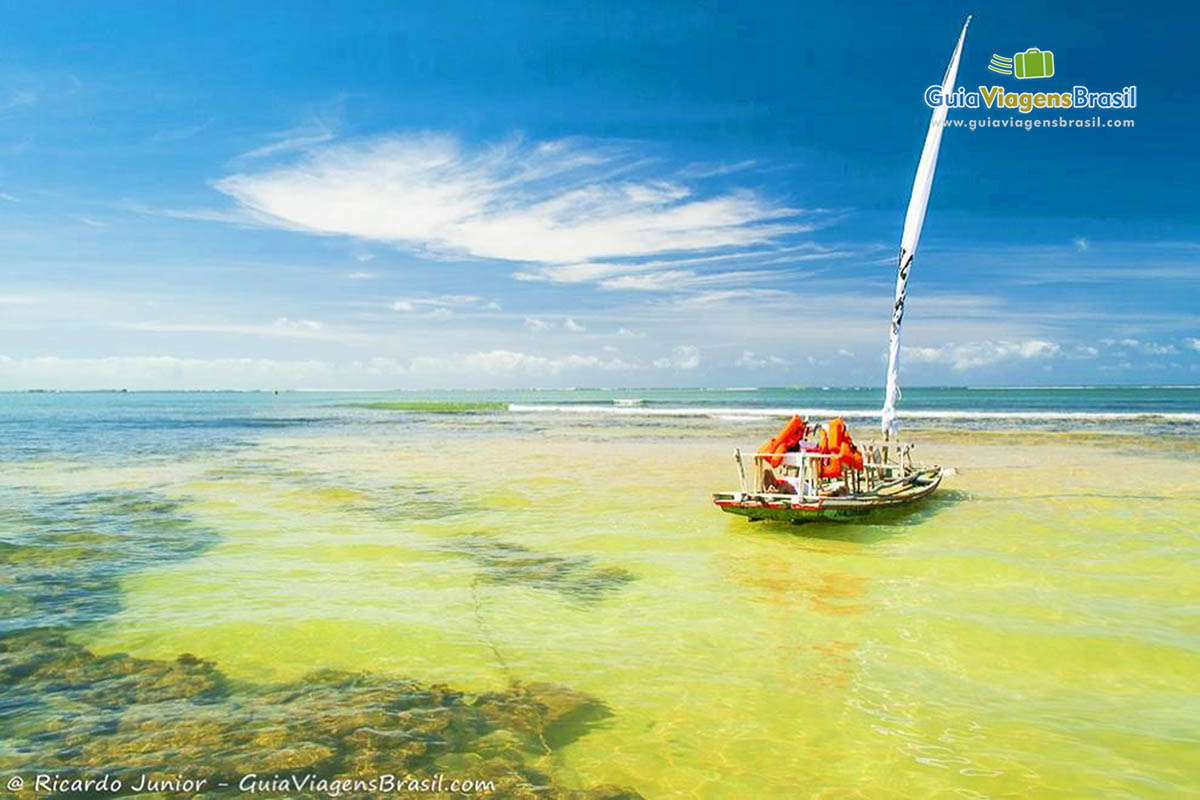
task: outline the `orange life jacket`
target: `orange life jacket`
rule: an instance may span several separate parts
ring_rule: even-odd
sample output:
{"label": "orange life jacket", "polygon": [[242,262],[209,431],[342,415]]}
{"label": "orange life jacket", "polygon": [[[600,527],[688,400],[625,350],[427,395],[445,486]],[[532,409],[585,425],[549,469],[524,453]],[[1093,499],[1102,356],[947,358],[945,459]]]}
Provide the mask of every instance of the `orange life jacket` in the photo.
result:
{"label": "orange life jacket", "polygon": [[848,433],[844,419],[839,417],[832,420],[822,428],[818,442],[818,452],[832,455],[832,457],[824,460],[821,469],[821,477],[832,478],[841,477],[844,465],[857,470],[862,468],[863,462],[862,455],[854,444]]}
{"label": "orange life jacket", "polygon": [[791,448],[797,445],[807,432],[807,426],[804,420],[798,415],[794,415],[785,425],[778,434],[767,441],[759,450],[759,455],[774,454],[767,461],[773,467],[777,467],[782,463],[783,455]]}

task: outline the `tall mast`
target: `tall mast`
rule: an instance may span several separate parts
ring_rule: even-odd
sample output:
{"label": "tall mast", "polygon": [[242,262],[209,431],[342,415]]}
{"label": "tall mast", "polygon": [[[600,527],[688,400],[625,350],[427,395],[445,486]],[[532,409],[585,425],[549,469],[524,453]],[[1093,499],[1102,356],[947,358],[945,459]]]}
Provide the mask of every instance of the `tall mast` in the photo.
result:
{"label": "tall mast", "polygon": [[[906,214],[898,260],[898,272],[889,341],[889,355],[885,401],[881,414],[881,427],[885,438],[894,437],[897,431],[895,406],[900,394],[898,379],[900,344],[900,332],[907,292],[907,284],[925,216],[935,170],[937,158],[948,109],[948,105],[944,102],[934,108],[914,181],[911,197]],[[971,17],[967,16],[942,82],[943,97],[953,92],[964,40]]]}

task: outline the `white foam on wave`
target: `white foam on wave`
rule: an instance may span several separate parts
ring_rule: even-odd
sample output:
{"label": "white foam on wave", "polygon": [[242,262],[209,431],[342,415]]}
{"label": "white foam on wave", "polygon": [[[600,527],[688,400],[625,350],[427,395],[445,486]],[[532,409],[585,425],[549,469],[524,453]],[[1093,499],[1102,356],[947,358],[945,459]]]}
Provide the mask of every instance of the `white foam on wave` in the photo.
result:
{"label": "white foam on wave", "polygon": [[[527,404],[509,404],[509,411],[517,413],[534,413],[655,417],[684,417],[749,420],[754,419],[786,417],[796,413],[808,417],[832,417],[841,416],[848,419],[878,419],[879,411],[875,409],[850,410],[827,408],[755,408],[679,406],[675,407]],[[1185,423],[1200,423],[1200,413],[1192,412],[1115,411],[1028,411],[910,409],[899,412],[900,419],[961,420],[1088,421],[1143,421]]]}

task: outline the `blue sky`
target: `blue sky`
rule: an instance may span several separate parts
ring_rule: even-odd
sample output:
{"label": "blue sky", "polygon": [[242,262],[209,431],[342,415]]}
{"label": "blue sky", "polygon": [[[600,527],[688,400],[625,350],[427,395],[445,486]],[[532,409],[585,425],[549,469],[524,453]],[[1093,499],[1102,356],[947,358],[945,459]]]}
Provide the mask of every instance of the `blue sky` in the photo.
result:
{"label": "blue sky", "polygon": [[[948,4],[221,3],[0,4],[0,388],[331,388],[881,384],[899,228],[928,119],[923,90],[940,79],[965,12],[974,12],[958,82],[1028,91],[1138,87],[1138,108],[1098,112],[1105,119],[1134,119],[1133,129],[947,129],[906,316],[903,383],[929,384],[1200,383],[1200,225],[1196,217],[1198,98],[1190,61],[1198,13],[1191,5],[1009,3],[989,8]],[[1056,77],[1025,82],[987,72],[988,59],[1030,47],[1054,51]],[[1020,117],[1015,112],[951,111],[951,118]]]}

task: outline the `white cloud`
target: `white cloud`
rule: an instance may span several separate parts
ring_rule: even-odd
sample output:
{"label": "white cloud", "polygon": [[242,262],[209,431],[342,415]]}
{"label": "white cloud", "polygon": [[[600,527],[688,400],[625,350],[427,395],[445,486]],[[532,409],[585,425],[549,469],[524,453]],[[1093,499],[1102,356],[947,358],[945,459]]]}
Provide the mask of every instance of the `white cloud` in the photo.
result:
{"label": "white cloud", "polygon": [[668,368],[682,370],[689,370],[697,368],[702,361],[698,350],[695,346],[687,345],[682,345],[674,348],[671,357],[657,359],[652,363],[656,367],[664,369]]}
{"label": "white cloud", "polygon": [[1061,351],[1059,344],[1039,339],[1031,339],[1017,342],[1009,341],[987,341],[973,342],[960,345],[952,343],[939,347],[902,347],[902,360],[918,363],[949,364],[954,370],[966,370],[990,365],[1010,359],[1043,359],[1059,355]]}
{"label": "white cloud", "polygon": [[791,302],[796,299],[796,295],[785,290],[767,289],[729,289],[721,290],[700,291],[681,300],[679,304],[682,307],[697,307],[720,306],[739,301],[754,300],[759,303],[784,301]]}
{"label": "white cloud", "polygon": [[646,334],[626,327],[620,327],[616,334],[618,337],[630,339],[644,338]]}
{"label": "white cloud", "polygon": [[1107,338],[1101,340],[1101,344],[1111,348],[1123,348],[1127,350],[1135,350],[1148,355],[1164,355],[1175,354],[1179,351],[1173,344],[1148,341],[1127,337],[1128,338],[1116,339]]}
{"label": "white cloud", "polygon": [[207,130],[215,120],[210,118],[203,122],[192,125],[169,127],[158,130],[149,136],[147,141],[155,143],[176,142],[187,140]]}
{"label": "white cloud", "polygon": [[537,332],[546,330],[551,327],[551,323],[538,318],[525,318],[524,323],[525,327],[531,331]]}
{"label": "white cloud", "polygon": [[51,356],[23,358],[0,357],[0,371],[4,388],[99,389],[119,388],[142,389],[198,388],[231,388],[235,389],[297,387],[329,377],[335,370],[330,364],[319,361],[277,361],[268,359],[236,358],[201,359],[166,356],[138,357],[65,358]]}
{"label": "white cloud", "polygon": [[438,296],[398,298],[389,305],[392,310],[403,312],[411,312],[422,308],[431,309],[425,316],[437,319],[446,319],[453,315],[450,309],[461,308],[478,304],[482,299],[474,295],[442,295]]}
{"label": "white cloud", "polygon": [[305,319],[291,320],[286,317],[282,317],[275,319],[272,323],[272,327],[279,330],[286,331],[298,331],[303,332],[318,331],[322,329],[322,324],[316,321]]}
{"label": "white cloud", "polygon": [[247,216],[260,223],[323,234],[338,234],[449,253],[540,264],[573,264],[606,257],[636,257],[669,252],[691,252],[762,245],[813,227],[799,221],[800,212],[764,198],[749,189],[699,197],[691,187],[659,178],[638,180],[621,176],[641,167],[638,156],[623,150],[562,141],[530,145],[515,141],[471,150],[447,135],[392,137],[309,149],[303,160],[285,167],[230,175],[214,185],[237,201]]}
{"label": "white cloud", "polygon": [[513,273],[515,279],[525,281],[544,281],[563,284],[585,283],[627,273],[644,271],[653,265],[642,263],[625,263],[621,264],[600,262],[584,262],[540,267],[535,270],[524,270]]}
{"label": "white cloud", "polygon": [[761,357],[749,350],[744,350],[742,354],[735,362],[735,366],[754,369],[760,369],[769,366],[785,366],[788,362],[784,359],[774,355]]}
{"label": "white cloud", "polygon": [[1083,237],[1079,237],[1074,240],[1074,243],[1077,250],[1081,252],[1086,252],[1089,248],[1089,243],[1087,238]]}
{"label": "white cloud", "polygon": [[631,369],[635,366],[617,359],[604,359],[597,356],[573,354],[557,357],[547,357],[505,350],[493,350],[484,352],[447,357],[437,357],[423,356],[413,359],[407,370],[410,374],[422,375],[454,373],[468,375],[504,375],[537,376],[553,375],[568,370],[589,368],[607,370]]}
{"label": "white cloud", "polygon": [[365,263],[375,259],[375,254],[368,252],[359,252],[354,255],[355,259],[361,263]]}
{"label": "white cloud", "polygon": [[6,111],[12,109],[31,107],[37,103],[38,95],[36,91],[24,89],[13,92],[6,100],[0,102],[0,111]]}
{"label": "white cloud", "polygon": [[378,274],[370,272],[358,271],[347,273],[346,278],[350,280],[370,280],[376,278]]}
{"label": "white cloud", "polygon": [[348,385],[392,386],[397,381],[411,381],[426,385],[433,380],[447,380],[464,385],[479,385],[479,376],[519,381],[590,369],[609,371],[639,369],[639,364],[587,354],[544,356],[499,349],[473,353],[414,357],[406,361],[386,356],[340,363],[317,360],[277,360],[262,358],[184,358],[172,356],[114,356],[93,358],[37,357],[12,357],[0,355],[0,389],[217,389],[344,388]]}
{"label": "white cloud", "polygon": [[0,306],[11,305],[31,305],[37,302],[36,297],[21,295],[0,295]]}
{"label": "white cloud", "polygon": [[[598,282],[607,288],[660,289],[673,287],[642,281],[645,274],[667,269],[676,278],[691,284],[706,282],[721,282],[778,275],[774,272],[734,270],[739,264],[751,260],[754,265],[788,265],[801,262],[845,258],[859,254],[854,250],[840,250],[819,245],[811,241],[796,244],[767,246],[697,255],[677,255],[653,260],[594,261],[526,267],[512,275],[518,280],[570,284]],[[702,273],[698,269],[719,266],[727,271],[719,273]],[[620,276],[633,276],[630,282],[621,281]]]}
{"label": "white cloud", "polygon": [[1189,338],[1185,340],[1188,346],[1195,350],[1200,351],[1200,339],[1196,338]]}
{"label": "white cloud", "polygon": [[761,368],[766,366],[767,361],[756,356],[753,351],[745,350],[735,363],[736,366],[751,368]]}
{"label": "white cloud", "polygon": [[571,332],[582,332],[586,331],[586,327],[576,322],[573,318],[568,318],[564,323],[564,328]]}
{"label": "white cloud", "polygon": [[155,321],[133,322],[112,322],[107,326],[118,329],[159,333],[204,333],[239,336],[249,336],[290,339],[302,339],[337,342],[344,344],[369,344],[374,338],[368,334],[349,330],[327,329],[319,322],[308,319],[293,320],[286,317],[279,317],[267,325],[244,323],[207,322],[163,322]]}
{"label": "white cloud", "polygon": [[334,138],[334,132],[321,121],[314,121],[307,124],[275,134],[271,136],[274,141],[243,154],[240,158],[247,159],[263,158],[281,153],[310,149],[318,145],[328,142]]}
{"label": "white cloud", "polygon": [[604,289],[647,291],[691,291],[712,287],[732,284],[741,285],[749,282],[778,279],[779,273],[770,271],[756,270],[728,271],[702,274],[691,270],[664,270],[666,271],[626,275],[602,280],[598,283]]}
{"label": "white cloud", "polygon": [[657,291],[680,288],[684,281],[695,277],[695,273],[691,271],[667,270],[667,271],[621,276],[601,281],[601,286],[610,289]]}

